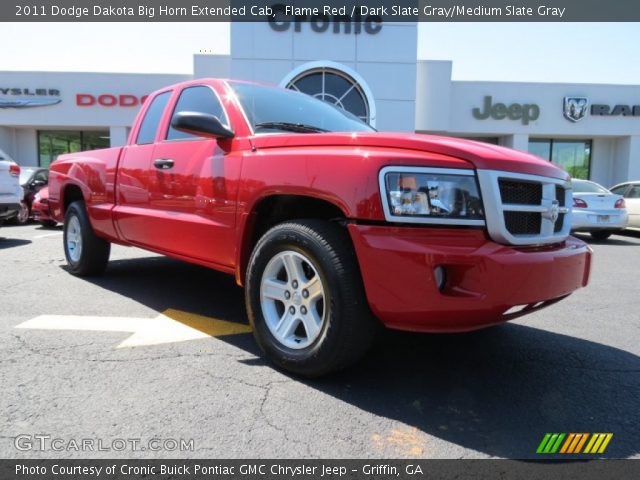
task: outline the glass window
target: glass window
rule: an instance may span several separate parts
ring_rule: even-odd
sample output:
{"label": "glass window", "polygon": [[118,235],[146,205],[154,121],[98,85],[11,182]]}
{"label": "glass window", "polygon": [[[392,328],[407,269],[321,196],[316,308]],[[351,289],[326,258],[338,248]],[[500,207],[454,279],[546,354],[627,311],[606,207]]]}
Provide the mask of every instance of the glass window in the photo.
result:
{"label": "glass window", "polygon": [[588,179],[590,171],[591,140],[567,140],[545,139],[532,139],[529,143],[529,152],[542,158],[550,161],[559,166],[569,173],[572,178],[584,179]]}
{"label": "glass window", "polygon": [[[228,120],[221,104],[213,90],[209,87],[205,86],[186,87],[182,92],[176,104],[173,114],[174,116],[179,112],[195,112],[204,113],[216,116],[222,123],[228,126]],[[190,138],[199,138],[195,135],[177,130],[170,126],[167,136],[167,140],[172,140]]]}
{"label": "glass window", "polygon": [[58,155],[88,150],[106,148],[110,147],[110,138],[109,131],[38,131],[39,166],[47,169],[51,163],[56,159]]}
{"label": "glass window", "polygon": [[634,185],[629,191],[626,196],[626,198],[640,198],[640,185]]}
{"label": "glass window", "polygon": [[551,140],[531,140],[529,143],[529,152],[546,160],[551,161]]}
{"label": "glass window", "polygon": [[304,133],[314,132],[312,130],[338,132],[373,131],[375,130],[353,115],[346,111],[307,95],[288,90],[245,83],[230,82],[254,131],[258,133],[289,132],[294,131]]}
{"label": "glass window", "polygon": [[317,69],[313,69],[305,72],[298,76],[289,83],[286,88],[298,91],[304,93],[331,104],[352,114],[360,119],[364,122],[369,122],[369,106],[364,93],[360,85],[353,78],[338,70],[324,67]]}
{"label": "glass window", "polygon": [[612,193],[619,195],[624,195],[624,194],[628,187],[628,185],[621,185],[611,190]]}
{"label": "glass window", "polygon": [[605,194],[609,192],[606,189],[596,183],[584,180],[572,180],[573,191],[576,193],[592,193]]}
{"label": "glass window", "polygon": [[171,91],[160,94],[154,98],[146,113],[139,130],[136,143],[137,145],[145,144],[149,144],[154,142],[158,127],[167,103],[170,97]]}

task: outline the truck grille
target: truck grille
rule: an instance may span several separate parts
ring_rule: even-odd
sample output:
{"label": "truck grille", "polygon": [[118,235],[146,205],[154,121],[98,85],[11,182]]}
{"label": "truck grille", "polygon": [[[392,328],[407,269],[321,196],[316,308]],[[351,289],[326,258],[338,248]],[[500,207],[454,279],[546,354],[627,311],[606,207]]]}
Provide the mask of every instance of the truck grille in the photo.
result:
{"label": "truck grille", "polygon": [[489,170],[478,170],[478,176],[485,206],[487,227],[491,237],[501,243],[518,245],[546,244],[562,241],[568,236],[571,224],[570,217],[570,209],[566,206],[572,204],[570,182],[554,178]]}

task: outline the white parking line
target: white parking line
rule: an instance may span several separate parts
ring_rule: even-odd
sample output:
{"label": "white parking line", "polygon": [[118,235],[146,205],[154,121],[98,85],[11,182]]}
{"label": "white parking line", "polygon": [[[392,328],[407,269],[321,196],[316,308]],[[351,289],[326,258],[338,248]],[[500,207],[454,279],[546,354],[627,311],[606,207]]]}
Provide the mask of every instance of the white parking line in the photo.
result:
{"label": "white parking line", "polygon": [[34,239],[38,239],[55,236],[61,235],[64,233],[62,232],[54,232],[56,233],[52,233],[40,235],[33,237]]}

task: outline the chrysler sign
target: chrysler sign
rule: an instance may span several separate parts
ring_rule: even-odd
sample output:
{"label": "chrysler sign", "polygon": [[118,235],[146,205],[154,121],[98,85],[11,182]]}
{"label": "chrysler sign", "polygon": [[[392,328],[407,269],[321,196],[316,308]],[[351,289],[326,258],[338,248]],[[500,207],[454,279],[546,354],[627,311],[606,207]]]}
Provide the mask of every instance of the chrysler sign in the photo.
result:
{"label": "chrysler sign", "polygon": [[59,89],[39,88],[32,88],[10,87],[0,86],[0,108],[28,108],[48,106],[57,104],[61,102],[60,93]]}

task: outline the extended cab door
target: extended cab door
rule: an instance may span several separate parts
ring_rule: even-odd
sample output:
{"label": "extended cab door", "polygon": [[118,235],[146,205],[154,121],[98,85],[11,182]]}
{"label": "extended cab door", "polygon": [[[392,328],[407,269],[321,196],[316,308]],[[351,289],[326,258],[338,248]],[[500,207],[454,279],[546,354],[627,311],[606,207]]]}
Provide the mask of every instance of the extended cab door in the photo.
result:
{"label": "extended cab door", "polygon": [[[155,223],[152,247],[161,251],[198,259],[224,266],[232,266],[235,261],[235,225],[236,203],[241,163],[241,156],[230,153],[230,141],[207,139],[173,129],[169,120],[163,140],[156,143],[153,151],[149,184],[150,206]],[[228,117],[213,87],[208,85],[190,85],[181,91],[172,112],[172,116],[181,111],[200,112],[217,116],[223,124],[230,126]]]}
{"label": "extended cab door", "polygon": [[149,207],[149,182],[151,175],[151,159],[160,124],[173,91],[165,91],[148,100],[150,103],[143,116],[137,131],[132,134],[136,139],[123,149],[117,172],[116,205],[114,212],[115,223],[119,232],[126,240],[142,246],[152,245],[154,237],[163,233],[156,230],[156,222],[151,218]]}

